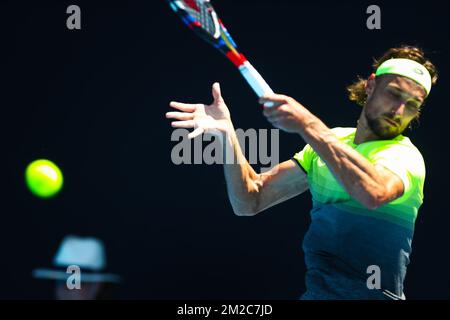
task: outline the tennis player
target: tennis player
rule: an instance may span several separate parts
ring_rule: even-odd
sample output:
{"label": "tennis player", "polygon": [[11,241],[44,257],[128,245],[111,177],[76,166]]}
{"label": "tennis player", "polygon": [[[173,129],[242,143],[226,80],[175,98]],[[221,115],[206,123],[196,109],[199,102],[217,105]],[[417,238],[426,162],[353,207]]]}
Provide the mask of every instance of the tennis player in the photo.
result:
{"label": "tennis player", "polygon": [[[366,79],[360,79],[347,88],[351,100],[363,107],[355,128],[329,128],[303,105],[290,97],[278,94],[267,95],[259,100],[262,105],[272,102],[276,107],[263,107],[264,116],[276,128],[299,135],[307,145],[291,159],[277,165],[270,171],[258,174],[252,168],[242,153],[234,130],[229,111],[221,95],[219,84],[215,83],[212,89],[214,102],[210,105],[171,102],[171,106],[179,111],[168,112],[165,117],[176,120],[171,125],[177,128],[195,128],[188,136],[192,138],[203,133],[225,133],[227,146],[238,156],[235,164],[225,164],[224,169],[229,198],[235,214],[242,216],[251,216],[302,193],[309,189],[312,197],[311,224],[303,242],[306,267],[306,290],[301,299],[404,299],[404,281],[410,258],[415,221],[422,202],[425,173],[425,164],[420,152],[407,137],[402,134],[414,120],[418,119],[423,105],[437,79],[437,70],[418,47],[402,46],[389,49],[381,58],[375,61],[373,73]],[[370,285],[368,270],[375,270],[379,269],[379,286],[374,278]]]}

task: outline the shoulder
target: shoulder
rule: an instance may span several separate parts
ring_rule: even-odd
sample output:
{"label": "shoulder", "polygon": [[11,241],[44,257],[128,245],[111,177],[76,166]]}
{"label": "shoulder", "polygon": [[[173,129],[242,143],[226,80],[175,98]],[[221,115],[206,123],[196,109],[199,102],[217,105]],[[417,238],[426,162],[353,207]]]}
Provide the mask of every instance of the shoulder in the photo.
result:
{"label": "shoulder", "polygon": [[425,163],[422,155],[418,148],[414,145],[408,137],[407,137],[401,135],[391,140],[387,140],[370,143],[366,146],[367,150],[362,150],[362,152],[366,154],[371,161],[388,164],[394,164],[403,170],[407,170],[417,176],[425,176]]}
{"label": "shoulder", "polygon": [[420,151],[412,142],[409,138],[405,136],[401,136],[398,142],[397,148],[402,151],[404,162],[405,160],[405,165],[416,167],[416,169],[421,171],[425,170],[425,164],[424,159]]}
{"label": "shoulder", "polygon": [[423,158],[421,153],[419,150],[412,142],[407,136],[400,135],[393,139],[389,142],[385,144],[385,148],[391,152],[395,154],[401,155],[406,160],[410,159],[410,160],[414,159],[419,160],[423,163]]}

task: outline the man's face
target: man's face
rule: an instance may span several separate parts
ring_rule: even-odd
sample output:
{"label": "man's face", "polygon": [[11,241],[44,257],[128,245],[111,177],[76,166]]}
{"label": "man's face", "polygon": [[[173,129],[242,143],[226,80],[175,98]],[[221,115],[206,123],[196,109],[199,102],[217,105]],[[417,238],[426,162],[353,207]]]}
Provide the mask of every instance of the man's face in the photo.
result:
{"label": "man's face", "polygon": [[374,77],[369,78],[366,89],[368,96],[367,102],[364,108],[364,115],[371,130],[381,139],[391,139],[402,133],[408,126],[411,121],[419,116],[421,106],[426,96],[425,90],[418,84],[412,80],[401,76],[387,74],[379,76],[375,79]]}

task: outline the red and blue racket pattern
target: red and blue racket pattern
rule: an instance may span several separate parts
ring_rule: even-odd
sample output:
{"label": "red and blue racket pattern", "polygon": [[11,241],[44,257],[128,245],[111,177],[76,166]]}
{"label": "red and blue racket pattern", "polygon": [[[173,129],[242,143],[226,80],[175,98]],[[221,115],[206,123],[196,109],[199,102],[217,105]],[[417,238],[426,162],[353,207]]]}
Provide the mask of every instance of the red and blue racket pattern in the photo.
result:
{"label": "red and blue racket pattern", "polygon": [[237,46],[215,11],[209,0],[166,0],[171,7],[188,27],[196,33],[200,37],[209,43],[224,54],[239,70],[255,92],[260,97],[267,94],[273,93],[273,91],[262,77],[248,61],[243,54],[238,51]]}

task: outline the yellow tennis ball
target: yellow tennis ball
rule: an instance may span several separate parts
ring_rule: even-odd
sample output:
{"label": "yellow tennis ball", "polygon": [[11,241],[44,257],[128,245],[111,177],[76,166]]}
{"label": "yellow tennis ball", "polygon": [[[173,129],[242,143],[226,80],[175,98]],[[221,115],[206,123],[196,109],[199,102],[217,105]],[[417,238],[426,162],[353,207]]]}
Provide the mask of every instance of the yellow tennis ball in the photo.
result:
{"label": "yellow tennis ball", "polygon": [[52,197],[58,193],[61,189],[63,185],[63,176],[61,170],[52,162],[48,160],[44,159],[40,159],[32,162],[27,166],[25,173],[25,177],[26,183],[30,191],[35,195],[41,198],[48,198]]}

